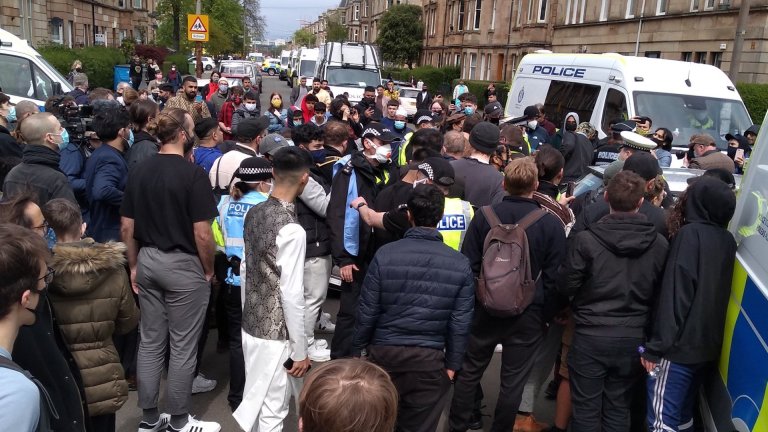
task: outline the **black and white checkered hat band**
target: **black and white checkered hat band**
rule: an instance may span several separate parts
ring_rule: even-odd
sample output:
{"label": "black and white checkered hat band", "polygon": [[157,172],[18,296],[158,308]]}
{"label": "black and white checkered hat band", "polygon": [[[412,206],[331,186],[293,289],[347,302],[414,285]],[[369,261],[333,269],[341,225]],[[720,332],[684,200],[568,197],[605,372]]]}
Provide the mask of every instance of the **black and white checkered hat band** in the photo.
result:
{"label": "black and white checkered hat band", "polygon": [[425,171],[427,175],[430,180],[434,181],[434,172],[432,166],[427,163],[423,163],[419,165],[418,164],[418,169]]}
{"label": "black and white checkered hat band", "polygon": [[422,116],[417,119],[416,122],[417,125],[423,122],[430,122],[434,121],[432,117],[430,116],[428,116],[424,115],[426,116]]}

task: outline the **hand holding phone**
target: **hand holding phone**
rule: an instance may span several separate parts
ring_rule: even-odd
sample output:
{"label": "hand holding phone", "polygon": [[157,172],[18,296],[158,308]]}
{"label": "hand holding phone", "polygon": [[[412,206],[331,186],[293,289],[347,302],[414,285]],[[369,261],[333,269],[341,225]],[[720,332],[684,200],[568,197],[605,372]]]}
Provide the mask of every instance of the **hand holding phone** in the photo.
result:
{"label": "hand holding phone", "polygon": [[568,182],[567,185],[566,193],[566,197],[570,197],[573,196],[574,191],[575,187],[575,182]]}
{"label": "hand holding phone", "polygon": [[203,99],[201,95],[197,95],[195,98],[195,103],[202,103]]}
{"label": "hand holding phone", "polygon": [[745,154],[745,152],[743,148],[739,148],[738,150],[737,148],[735,155],[735,159],[743,159]]}

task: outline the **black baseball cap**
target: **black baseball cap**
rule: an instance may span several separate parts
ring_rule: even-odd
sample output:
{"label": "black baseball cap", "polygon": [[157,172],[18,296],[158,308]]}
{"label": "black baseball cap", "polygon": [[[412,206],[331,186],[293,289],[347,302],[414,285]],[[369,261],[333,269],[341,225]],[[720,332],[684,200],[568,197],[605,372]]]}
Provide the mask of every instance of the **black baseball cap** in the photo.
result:
{"label": "black baseball cap", "polygon": [[235,131],[234,130],[236,136],[253,140],[267,129],[269,125],[269,119],[265,116],[261,116],[259,117],[246,119],[239,123]]}

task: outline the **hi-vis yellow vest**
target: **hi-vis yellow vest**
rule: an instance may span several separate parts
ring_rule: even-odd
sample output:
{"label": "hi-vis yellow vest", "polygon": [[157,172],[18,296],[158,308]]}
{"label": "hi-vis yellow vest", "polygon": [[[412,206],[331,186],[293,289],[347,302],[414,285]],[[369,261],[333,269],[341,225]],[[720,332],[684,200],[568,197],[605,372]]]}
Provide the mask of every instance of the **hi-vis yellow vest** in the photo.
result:
{"label": "hi-vis yellow vest", "polygon": [[404,166],[408,163],[406,151],[408,146],[409,146],[411,137],[413,136],[413,132],[410,132],[404,136],[404,139],[399,148],[397,158],[395,162],[398,166]]}
{"label": "hi-vis yellow vest", "polygon": [[444,243],[455,250],[460,251],[468,226],[474,214],[473,210],[470,203],[457,198],[445,198],[444,215],[437,228],[440,232],[443,238]]}

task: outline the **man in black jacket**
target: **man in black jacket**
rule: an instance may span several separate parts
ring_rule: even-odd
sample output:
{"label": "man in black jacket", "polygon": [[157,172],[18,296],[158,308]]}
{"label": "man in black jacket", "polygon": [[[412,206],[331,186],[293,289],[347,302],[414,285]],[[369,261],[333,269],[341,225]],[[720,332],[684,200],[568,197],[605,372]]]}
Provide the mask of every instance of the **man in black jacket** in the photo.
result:
{"label": "man in black jacket", "polygon": [[[538,275],[534,300],[520,315],[504,318],[493,317],[479,304],[475,310],[468,348],[461,371],[457,377],[449,420],[450,430],[463,432],[467,430],[478,385],[497,344],[503,345],[501,372],[501,387],[491,431],[496,432],[508,432],[513,429],[524,386],[532,369],[539,346],[543,340],[547,323],[562,304],[555,288],[557,267],[564,257],[566,250],[566,240],[562,225],[556,216],[547,213],[526,230],[530,252],[531,274]],[[518,222],[530,213],[542,208],[532,197],[538,186],[538,170],[532,157],[513,160],[505,170],[504,185],[508,195],[500,203],[491,205],[501,222],[506,224]],[[491,228],[483,213],[478,211],[470,224],[461,250],[469,259],[474,277],[479,276],[483,258],[485,239]]]}
{"label": "man in black jacket", "polygon": [[381,110],[376,106],[375,99],[375,88],[372,86],[367,86],[364,90],[364,94],[362,99],[355,107],[360,116],[359,120],[361,124],[366,125],[370,122],[381,122],[383,116]]}
{"label": "man in black jacket", "polygon": [[698,391],[698,377],[719,358],[722,342],[737,243],[726,228],[735,210],[736,198],[730,186],[715,177],[700,177],[686,192],[685,208],[680,210],[685,216],[682,227],[671,235],[673,239],[657,302],[654,308],[654,322],[642,356],[642,363],[648,372],[648,427],[651,432],[678,430],[679,425],[692,423],[692,406]]}
{"label": "man in black jacket", "polygon": [[608,185],[605,195],[611,213],[574,237],[564,264],[560,269],[558,287],[561,293],[573,297],[572,308],[576,326],[568,359],[573,411],[571,429],[576,432],[609,431],[627,431],[630,427],[630,409],[633,387],[642,376],[638,348],[643,343],[652,305],[665,263],[668,247],[667,241],[643,215],[638,213],[645,190],[645,181],[634,172],[622,171],[615,176]]}
{"label": "man in black jacket", "polygon": [[418,185],[412,191],[407,203],[408,218],[412,227],[406,233],[404,238],[379,249],[371,264],[362,287],[354,343],[355,353],[367,348],[368,359],[383,367],[390,375],[399,393],[398,430],[432,432],[436,430],[444,404],[443,397],[448,390],[456,372],[461,366],[468,337],[474,304],[474,282],[467,258],[443,243],[437,227],[442,218],[445,196],[435,185]]}
{"label": "man in black jacket", "polygon": [[344,157],[334,164],[334,175],[331,191],[331,196],[327,211],[327,221],[330,229],[333,263],[339,267],[342,281],[340,303],[335,332],[331,345],[331,355],[333,359],[352,356],[352,341],[357,312],[357,304],[362,280],[375,251],[372,228],[363,221],[355,209],[350,208],[351,202],[358,197],[363,197],[367,202],[374,203],[378,194],[393,178],[389,170],[389,163],[391,155],[391,142],[397,138],[393,132],[379,123],[373,122],[365,127],[362,136],[363,150]]}
{"label": "man in black jacket", "polygon": [[77,201],[65,174],[59,170],[60,154],[60,149],[67,145],[62,135],[65,131],[56,118],[50,113],[39,113],[26,118],[21,126],[21,131],[27,142],[23,150],[22,163],[11,170],[5,179],[3,186],[3,195],[8,198],[29,190],[33,191],[36,195],[38,205],[43,206],[50,200],[56,198],[66,198],[77,205]]}

